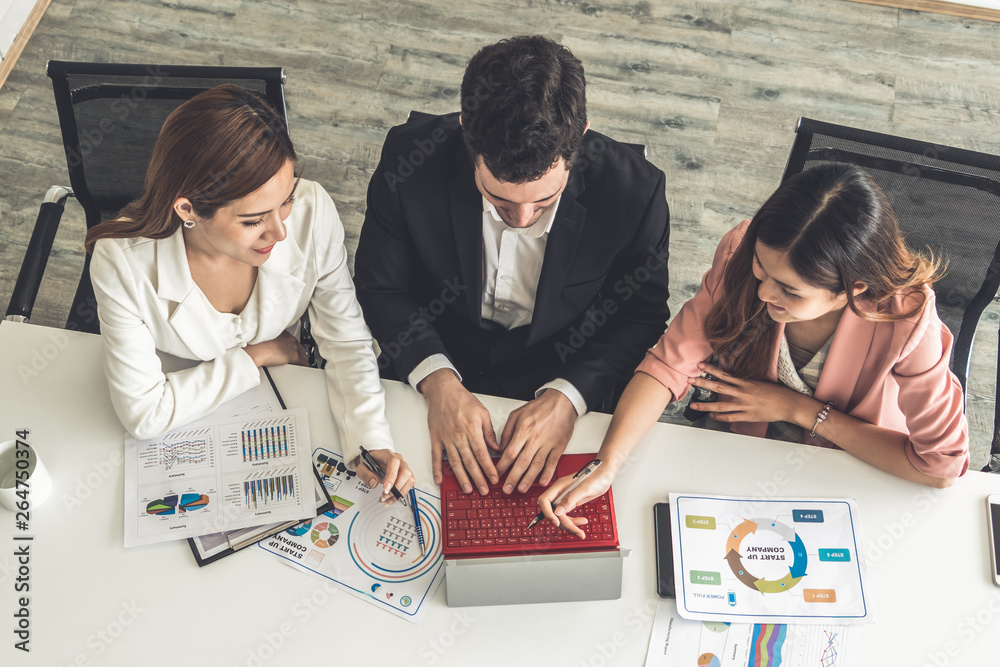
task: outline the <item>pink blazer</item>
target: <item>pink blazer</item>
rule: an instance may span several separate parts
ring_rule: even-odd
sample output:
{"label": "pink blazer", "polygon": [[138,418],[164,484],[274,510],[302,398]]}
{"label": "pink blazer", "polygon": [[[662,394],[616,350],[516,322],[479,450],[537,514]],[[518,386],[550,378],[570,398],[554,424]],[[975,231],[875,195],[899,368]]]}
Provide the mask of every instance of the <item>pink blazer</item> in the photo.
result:
{"label": "pink blazer", "polygon": [[[969,439],[961,384],[948,367],[953,337],[937,316],[933,291],[925,287],[926,307],[914,317],[894,322],[876,322],[863,319],[847,308],[838,325],[815,392],[816,400],[836,402],[837,408],[863,421],[907,434],[906,455],[917,470],[935,477],[954,477],[964,474],[969,465]],[[696,365],[713,354],[702,325],[717,298],[726,265],[743,238],[750,221],[744,221],[725,235],[717,248],[711,269],[704,275],[699,291],[682,308],[658,342],[648,353],[637,369],[653,377],[671,391],[676,400],[683,397],[688,389],[687,378],[700,374]],[[767,423],[732,423],[733,432],[764,437]],[[916,293],[896,296],[892,309],[907,311],[915,305]],[[778,345],[774,347],[768,379],[777,383]],[[805,432],[804,443],[823,444],[820,438],[810,438]]]}

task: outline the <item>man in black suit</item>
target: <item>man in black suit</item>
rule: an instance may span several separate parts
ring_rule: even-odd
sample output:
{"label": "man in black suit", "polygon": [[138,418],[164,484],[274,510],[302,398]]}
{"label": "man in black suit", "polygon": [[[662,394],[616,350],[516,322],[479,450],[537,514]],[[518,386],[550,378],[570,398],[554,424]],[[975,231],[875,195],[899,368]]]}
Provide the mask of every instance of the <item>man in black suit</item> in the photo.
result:
{"label": "man in black suit", "polygon": [[[664,174],[632,149],[587,128],[583,67],[569,50],[543,37],[517,37],[482,48],[469,62],[461,87],[461,115],[424,116],[390,130],[369,187],[368,206],[357,252],[355,281],[365,317],[383,352],[378,362],[385,376],[408,381],[428,400],[434,481],[441,483],[441,461],[445,454],[466,494],[476,487],[482,494],[509,469],[503,491],[524,491],[537,479],[547,485],[571,436],[576,419],[589,409],[612,409],[614,392],[628,381],[646,351],[662,333],[669,315],[667,300],[668,213]],[[510,415],[498,444],[488,411],[470,392],[498,395],[529,401]],[[489,451],[504,451],[495,467]]]}

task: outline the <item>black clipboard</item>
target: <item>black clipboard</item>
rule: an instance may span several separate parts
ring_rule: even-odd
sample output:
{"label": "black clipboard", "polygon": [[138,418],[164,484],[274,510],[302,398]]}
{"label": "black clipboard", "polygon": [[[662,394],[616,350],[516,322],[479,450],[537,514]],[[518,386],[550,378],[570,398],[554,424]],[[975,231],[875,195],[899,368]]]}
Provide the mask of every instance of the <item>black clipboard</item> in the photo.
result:
{"label": "black clipboard", "polygon": [[[199,566],[203,567],[284,530],[302,522],[302,519],[234,530],[188,538],[189,546]],[[315,480],[316,512],[313,516],[317,516],[334,509],[334,505],[327,492],[317,466],[313,461],[312,469]],[[266,366],[263,370],[281,408],[288,409]]]}

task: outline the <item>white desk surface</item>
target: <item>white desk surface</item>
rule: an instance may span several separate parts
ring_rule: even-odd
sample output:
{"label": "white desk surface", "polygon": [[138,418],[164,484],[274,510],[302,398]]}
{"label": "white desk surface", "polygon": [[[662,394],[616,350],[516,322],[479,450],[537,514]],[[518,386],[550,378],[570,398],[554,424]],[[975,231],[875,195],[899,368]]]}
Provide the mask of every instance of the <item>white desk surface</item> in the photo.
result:
{"label": "white desk surface", "polygon": [[[26,429],[54,479],[53,496],[32,514],[30,580],[31,654],[15,650],[13,611],[17,609],[14,514],[0,511],[0,665],[214,665],[255,667],[303,663],[395,665],[540,665],[593,667],[643,664],[656,602],[652,506],[673,491],[763,496],[853,497],[858,501],[867,556],[874,623],[856,634],[855,665],[988,665],[1000,662],[994,640],[1000,629],[1000,590],[991,582],[984,498],[1000,491],[1000,477],[971,472],[949,489],[938,491],[895,479],[839,452],[661,424],[654,427],[614,485],[621,545],[634,551],[625,562],[623,597],[616,601],[451,609],[445,606],[443,585],[420,625],[399,619],[265,556],[248,550],[198,569],[185,541],[127,550],[123,548],[122,430],[106,395],[100,337],[7,322],[0,325],[0,441],[14,438],[15,429]],[[430,482],[429,442],[423,399],[406,385],[386,382],[390,420],[397,445],[421,481]],[[288,405],[325,405],[325,382],[320,371],[279,367],[273,374]],[[569,451],[597,451],[609,417],[592,413],[578,422]],[[335,428],[327,410],[310,409],[313,443],[336,443]],[[492,398],[487,400],[498,426],[516,402]]]}

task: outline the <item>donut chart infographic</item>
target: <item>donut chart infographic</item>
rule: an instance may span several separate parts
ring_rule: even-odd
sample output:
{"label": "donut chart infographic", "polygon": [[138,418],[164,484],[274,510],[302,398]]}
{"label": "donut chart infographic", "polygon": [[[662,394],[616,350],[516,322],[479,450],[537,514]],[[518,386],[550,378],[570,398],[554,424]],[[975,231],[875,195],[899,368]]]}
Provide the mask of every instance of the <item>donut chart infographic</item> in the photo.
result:
{"label": "donut chart infographic", "polygon": [[380,505],[380,510],[355,515],[351,522],[348,534],[351,558],[357,567],[376,580],[385,583],[401,583],[418,578],[438,563],[437,553],[440,549],[442,527],[440,510],[425,498],[418,496],[418,504],[426,547],[426,556],[421,552],[415,528],[411,517],[404,519],[389,506]]}
{"label": "donut chart infographic", "polygon": [[332,509],[310,520],[300,523],[256,544],[265,552],[313,575],[327,580],[343,590],[401,617],[416,621],[426,612],[426,602],[434,595],[444,576],[440,498],[419,489],[415,492],[425,548],[421,550],[413,508],[398,501],[387,505],[380,502],[379,488],[373,489],[343,465],[342,457],[324,448],[313,451],[313,461],[333,505]]}
{"label": "donut chart infographic", "polygon": [[[746,586],[764,593],[779,593],[790,589],[800,582],[805,575],[808,559],[805,547],[800,536],[791,528],[776,520],[758,519],[756,520],[744,520],[730,535],[727,541],[725,558],[737,579]],[[793,557],[793,561],[787,574],[780,579],[770,581],[753,575],[743,563],[739,549],[744,538],[755,533],[758,529],[772,531],[788,542]]]}
{"label": "donut chart infographic", "polygon": [[678,600],[678,610],[684,618],[762,623],[855,622],[866,622],[869,615],[865,594],[864,573],[856,507],[850,499],[760,499],[671,494],[671,518],[673,523],[675,580],[681,583],[683,594]]}

